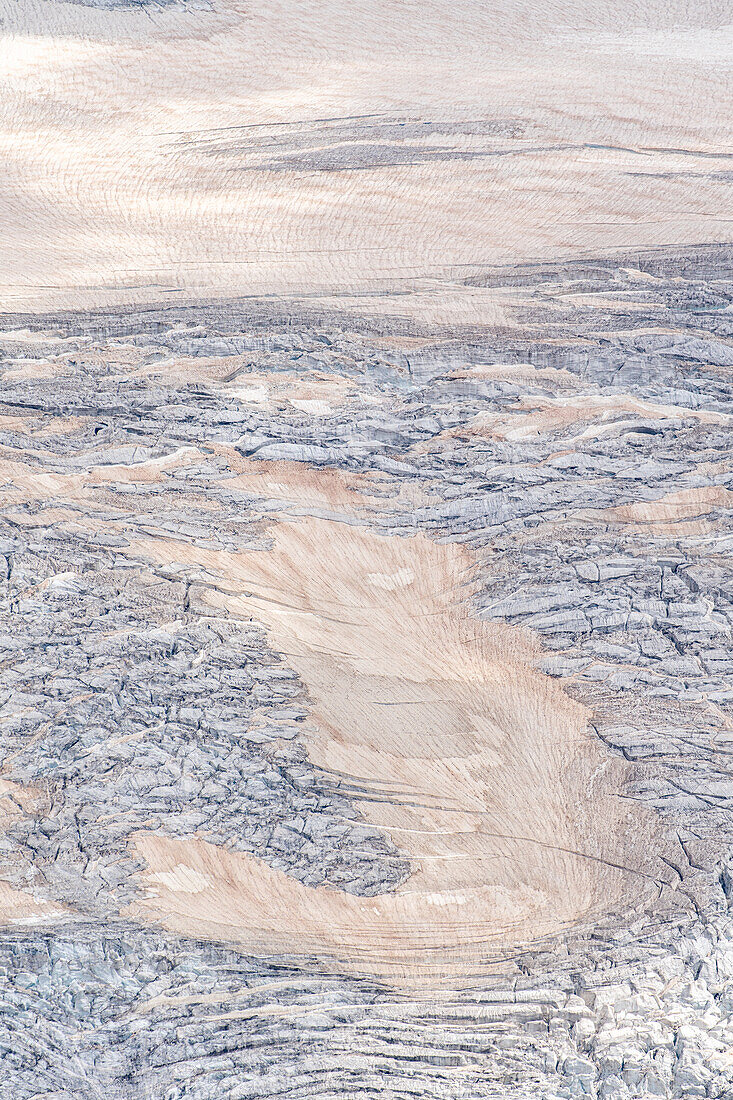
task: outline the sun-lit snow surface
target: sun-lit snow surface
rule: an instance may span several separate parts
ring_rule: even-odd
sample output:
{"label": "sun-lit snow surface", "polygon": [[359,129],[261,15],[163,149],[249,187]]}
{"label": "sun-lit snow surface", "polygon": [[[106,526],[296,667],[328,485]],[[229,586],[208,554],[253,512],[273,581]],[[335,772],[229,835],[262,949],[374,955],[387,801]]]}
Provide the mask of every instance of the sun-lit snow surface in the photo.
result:
{"label": "sun-lit snow surface", "polygon": [[[723,0],[595,0],[491,0],[351,0],[317,0],[304,7],[293,0],[219,0],[209,6],[144,4],[108,10],[55,0],[1,0],[3,220],[0,296],[11,308],[112,304],[179,294],[383,294],[418,287],[426,293],[486,263],[593,254],[604,249],[729,240],[731,225],[731,15]],[[466,291],[411,300],[413,310],[494,321],[497,307],[491,296]]]}

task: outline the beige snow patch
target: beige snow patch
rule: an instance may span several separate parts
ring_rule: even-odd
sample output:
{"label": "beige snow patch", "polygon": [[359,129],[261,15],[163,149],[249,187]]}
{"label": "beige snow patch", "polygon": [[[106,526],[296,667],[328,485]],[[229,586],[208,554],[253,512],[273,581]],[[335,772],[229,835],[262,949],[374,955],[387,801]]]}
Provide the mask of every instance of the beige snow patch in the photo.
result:
{"label": "beige snow patch", "polygon": [[[231,940],[252,949],[325,954],[360,972],[429,979],[474,972],[495,948],[556,932],[575,922],[629,904],[642,905],[656,894],[660,875],[658,825],[636,803],[616,797],[627,773],[587,733],[588,713],[530,665],[535,651],[526,633],[470,619],[464,608],[469,559],[460,548],[426,539],[383,537],[362,527],[311,518],[277,524],[272,551],[218,552],[171,540],[138,541],[130,550],[162,563],[175,560],[198,564],[217,585],[207,598],[236,617],[258,619],[307,688],[312,707],[305,745],[314,764],[344,778],[362,792],[358,804],[366,821],[388,833],[408,859],[413,873],[395,893],[362,899],[332,888],[309,888],[255,858],[214,847],[198,837],[177,841],[142,835],[136,843],[152,875],[166,874],[182,863],[206,877],[211,885],[191,898],[156,879],[157,896],[140,899],[134,912],[183,933]],[[392,584],[410,574],[410,584]],[[374,585],[375,575],[391,583]]]}
{"label": "beige snow patch", "polygon": [[71,911],[59,903],[35,898],[30,894],[10,886],[7,882],[0,880],[0,925],[10,926],[17,925],[30,925],[54,923],[71,915]]}
{"label": "beige snow patch", "polygon": [[706,515],[718,509],[733,509],[733,492],[721,486],[705,486],[698,488],[692,488],[669,494],[655,500],[624,505],[609,510],[609,514],[615,518],[630,523],[652,524],[665,523],[693,519]]}
{"label": "beige snow patch", "polygon": [[267,461],[242,457],[232,446],[224,444],[212,444],[212,451],[226,459],[229,466],[238,476],[228,478],[222,484],[229,489],[241,489],[267,499],[277,500],[304,508],[328,507],[342,509],[354,513],[370,502],[370,493],[375,483],[375,477],[327,468],[315,468],[303,463],[286,460]]}
{"label": "beige snow patch", "polygon": [[[544,433],[563,430],[578,423],[592,422],[593,426],[582,432],[579,438],[586,438],[617,427],[619,415],[626,414],[645,419],[666,420],[692,417],[704,423],[721,424],[729,422],[730,416],[719,413],[648,402],[624,393],[607,395],[564,395],[553,398],[535,397],[524,397],[506,413],[479,413],[465,424],[445,431],[435,438],[477,437],[507,440],[520,440],[538,437]],[[633,431],[634,420],[624,422],[623,427]],[[415,449],[431,449],[434,440]]]}
{"label": "beige snow patch", "polygon": [[529,363],[478,363],[452,370],[448,376],[451,379],[487,379],[510,380],[567,388],[567,387],[578,388],[581,384],[580,378],[564,368],[538,368]]}
{"label": "beige snow patch", "polygon": [[47,417],[30,415],[24,416],[1,415],[0,420],[0,430],[26,435],[35,435],[68,434],[80,430],[86,422],[86,418],[76,417]]}

